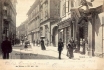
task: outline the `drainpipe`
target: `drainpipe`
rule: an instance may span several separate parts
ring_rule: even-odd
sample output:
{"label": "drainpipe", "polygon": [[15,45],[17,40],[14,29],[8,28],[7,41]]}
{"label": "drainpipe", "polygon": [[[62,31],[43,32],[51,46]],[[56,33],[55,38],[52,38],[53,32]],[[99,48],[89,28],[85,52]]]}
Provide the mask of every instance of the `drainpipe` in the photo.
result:
{"label": "drainpipe", "polygon": [[103,57],[103,24],[102,26],[102,59]]}

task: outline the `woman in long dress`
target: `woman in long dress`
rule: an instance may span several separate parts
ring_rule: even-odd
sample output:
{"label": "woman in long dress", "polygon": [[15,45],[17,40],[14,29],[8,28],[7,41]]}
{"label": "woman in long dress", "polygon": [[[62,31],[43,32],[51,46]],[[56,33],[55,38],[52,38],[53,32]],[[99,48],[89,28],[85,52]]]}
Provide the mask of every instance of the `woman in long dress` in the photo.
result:
{"label": "woman in long dress", "polygon": [[74,57],[73,52],[73,46],[71,41],[70,40],[67,46],[68,51],[69,55],[69,57],[70,59]]}
{"label": "woman in long dress", "polygon": [[46,48],[44,44],[44,40],[42,38],[41,40],[41,48],[42,50],[46,50]]}

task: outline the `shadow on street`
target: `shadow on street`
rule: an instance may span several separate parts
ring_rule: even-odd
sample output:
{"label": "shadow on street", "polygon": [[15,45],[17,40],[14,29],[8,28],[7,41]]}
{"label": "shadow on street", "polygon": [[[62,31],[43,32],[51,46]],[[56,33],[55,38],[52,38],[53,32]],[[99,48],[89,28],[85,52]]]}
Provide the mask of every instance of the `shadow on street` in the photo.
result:
{"label": "shadow on street", "polygon": [[10,59],[58,59],[55,57],[46,55],[36,54],[30,53],[26,53],[15,51],[13,51],[10,57]]}

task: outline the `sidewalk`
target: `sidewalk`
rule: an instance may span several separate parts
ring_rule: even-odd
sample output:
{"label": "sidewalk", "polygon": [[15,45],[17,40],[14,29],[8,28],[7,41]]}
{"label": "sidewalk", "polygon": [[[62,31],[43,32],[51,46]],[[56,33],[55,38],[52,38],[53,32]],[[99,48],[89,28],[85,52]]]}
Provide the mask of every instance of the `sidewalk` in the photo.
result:
{"label": "sidewalk", "polygon": [[[48,50],[48,52],[55,55],[58,56],[58,48],[53,46],[49,46],[47,47],[46,45],[46,50]],[[89,56],[83,55],[79,53],[74,53],[74,58],[72,59],[79,59],[77,60],[85,58],[91,58]],[[70,58],[66,56],[67,52],[66,48],[64,48],[62,52],[62,57],[66,59],[68,59]],[[41,50],[41,47],[34,46],[32,46],[33,51],[40,50]],[[44,53],[45,52],[39,51],[40,53]],[[38,49],[35,48],[37,47]],[[52,52],[50,52],[50,51],[51,51]],[[35,53],[35,52],[34,51],[34,53]],[[47,52],[46,51],[46,53],[47,53]],[[53,52],[55,53],[52,53]]]}
{"label": "sidewalk", "polygon": [[[81,53],[74,53],[74,59],[87,58],[89,58],[89,56],[80,54]],[[52,49],[58,52],[57,49],[57,47],[50,46],[46,48],[48,49]],[[62,54],[66,56],[67,52],[67,49],[65,47],[62,52]]]}
{"label": "sidewalk", "polygon": [[[41,46],[37,47],[39,46],[35,46],[31,45],[30,49],[32,49],[33,53],[36,54],[49,55],[47,56],[51,55],[49,56],[53,56],[57,58],[58,58],[58,47],[50,46],[47,47],[46,45],[46,50],[41,50]],[[94,59],[92,58],[97,59],[100,57],[90,57],[87,55],[83,55],[79,53],[74,53],[74,58],[72,58],[76,60],[77,58],[77,60],[84,59],[90,59],[88,58]],[[70,59],[66,56],[67,52],[66,48],[65,47],[62,52],[62,58],[65,59]],[[17,47],[22,45],[15,45],[14,47],[16,47],[17,46]],[[23,47],[22,46],[22,48],[23,48]],[[101,57],[101,59],[102,59],[102,58]]]}

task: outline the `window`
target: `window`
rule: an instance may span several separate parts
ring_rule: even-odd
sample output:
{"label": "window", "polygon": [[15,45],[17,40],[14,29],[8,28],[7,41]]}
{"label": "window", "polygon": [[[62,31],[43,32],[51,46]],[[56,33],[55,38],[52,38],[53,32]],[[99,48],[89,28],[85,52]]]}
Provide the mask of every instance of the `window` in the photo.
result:
{"label": "window", "polygon": [[62,12],[62,16],[66,16],[66,2],[64,2]]}
{"label": "window", "polygon": [[7,16],[7,10],[4,10],[4,15]]}
{"label": "window", "polygon": [[74,1],[71,0],[71,7],[74,7]]}
{"label": "window", "polygon": [[45,13],[45,18],[49,17],[48,16],[48,10],[46,10]]}
{"label": "window", "polygon": [[47,24],[46,26],[45,24],[45,36],[47,39],[48,28]]}
{"label": "window", "polygon": [[66,1],[66,13],[70,12],[69,11],[69,1]]}

